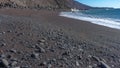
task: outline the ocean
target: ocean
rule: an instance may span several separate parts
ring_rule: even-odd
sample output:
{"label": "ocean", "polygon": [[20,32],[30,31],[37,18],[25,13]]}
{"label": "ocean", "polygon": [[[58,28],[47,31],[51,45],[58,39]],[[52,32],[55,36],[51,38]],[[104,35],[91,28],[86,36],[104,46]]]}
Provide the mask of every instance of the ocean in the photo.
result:
{"label": "ocean", "polygon": [[91,22],[91,23],[103,26],[110,27],[108,28],[120,29],[120,9],[92,9],[88,10],[82,10],[74,12],[62,12],[61,11],[60,16],[64,16],[65,17],[77,19]]}

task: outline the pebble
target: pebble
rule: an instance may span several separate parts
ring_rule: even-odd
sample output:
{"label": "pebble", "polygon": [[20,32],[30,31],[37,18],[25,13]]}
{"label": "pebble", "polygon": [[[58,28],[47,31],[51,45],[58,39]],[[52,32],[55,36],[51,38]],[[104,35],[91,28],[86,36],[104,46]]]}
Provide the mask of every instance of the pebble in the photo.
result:
{"label": "pebble", "polygon": [[68,59],[64,57],[63,59],[62,57],[62,60],[67,61]]}
{"label": "pebble", "polygon": [[6,46],[6,43],[1,43],[0,47],[1,46],[2,48],[2,46]]}
{"label": "pebble", "polygon": [[13,67],[16,68],[21,68],[19,67]]}
{"label": "pebble", "polygon": [[81,48],[79,48],[79,51],[85,51]]}
{"label": "pebble", "polygon": [[1,59],[0,66],[4,67],[8,67],[9,64],[7,60],[5,59]]}
{"label": "pebble", "polygon": [[76,62],[76,66],[80,66],[79,62],[77,60]]}
{"label": "pebble", "polygon": [[93,66],[89,65],[88,68],[93,68]]}
{"label": "pebble", "polygon": [[100,61],[101,65],[101,68],[111,68],[111,67],[107,65],[107,64],[102,61]]}
{"label": "pebble", "polygon": [[41,47],[39,47],[39,52],[41,53],[45,53],[45,49],[44,49]]}
{"label": "pebble", "polygon": [[5,56],[9,59],[13,56],[10,55]]}
{"label": "pebble", "polygon": [[0,35],[7,33],[5,32],[0,32]]}
{"label": "pebble", "polygon": [[24,34],[24,33],[18,33],[17,36],[25,35]]}
{"label": "pebble", "polygon": [[40,48],[37,44],[35,47],[38,51],[38,52],[43,53],[45,53],[45,49],[41,47]]}
{"label": "pebble", "polygon": [[43,39],[39,40],[37,41],[43,43],[46,41]]}
{"label": "pebble", "polygon": [[40,45],[44,45],[44,43],[40,43]]}
{"label": "pebble", "polygon": [[82,58],[82,56],[78,55],[77,58],[79,60],[83,59]]}
{"label": "pebble", "polygon": [[120,62],[120,58],[118,61]]}
{"label": "pebble", "polygon": [[11,66],[15,66],[17,63],[17,61],[13,61],[11,64]]}
{"label": "pebble", "polygon": [[10,52],[14,53],[18,52],[14,49],[11,49]]}
{"label": "pebble", "polygon": [[40,63],[40,66],[44,66],[47,65],[47,62],[44,62]]}
{"label": "pebble", "polygon": [[39,58],[39,54],[38,53],[35,53],[31,54],[31,57],[35,59],[38,59]]}
{"label": "pebble", "polygon": [[30,68],[30,66],[21,66],[23,67],[19,67],[22,68]]}
{"label": "pebble", "polygon": [[11,61],[18,61],[18,59],[16,58],[12,58]]}
{"label": "pebble", "polygon": [[63,55],[68,56],[71,54],[68,52],[64,52],[62,55],[65,56]]}
{"label": "pebble", "polygon": [[5,56],[6,55],[2,54],[1,53],[0,58],[5,58]]}
{"label": "pebble", "polygon": [[10,33],[13,31],[9,30],[6,32]]}
{"label": "pebble", "polygon": [[55,50],[51,48],[52,49],[48,49],[52,52],[55,52]]}
{"label": "pebble", "polygon": [[98,57],[94,56],[92,56],[93,60],[94,58],[98,63],[100,60]]}
{"label": "pebble", "polygon": [[47,68],[51,68],[53,66],[50,64],[48,64]]}
{"label": "pebble", "polygon": [[52,59],[53,62],[57,62],[56,61],[55,57],[54,59]]}
{"label": "pebble", "polygon": [[5,34],[7,32],[2,32],[2,34]]}

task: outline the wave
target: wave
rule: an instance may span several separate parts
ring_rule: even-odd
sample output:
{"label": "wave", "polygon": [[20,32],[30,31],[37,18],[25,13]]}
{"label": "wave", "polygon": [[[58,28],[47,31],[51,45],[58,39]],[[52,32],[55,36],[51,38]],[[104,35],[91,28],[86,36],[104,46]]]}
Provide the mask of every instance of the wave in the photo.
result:
{"label": "wave", "polygon": [[118,20],[107,18],[100,18],[92,16],[89,16],[88,14],[88,16],[81,13],[77,13],[67,12],[62,12],[61,11],[60,16],[71,18],[72,18],[80,20],[88,21],[94,24],[100,25],[112,28],[116,29],[120,29],[120,20]]}

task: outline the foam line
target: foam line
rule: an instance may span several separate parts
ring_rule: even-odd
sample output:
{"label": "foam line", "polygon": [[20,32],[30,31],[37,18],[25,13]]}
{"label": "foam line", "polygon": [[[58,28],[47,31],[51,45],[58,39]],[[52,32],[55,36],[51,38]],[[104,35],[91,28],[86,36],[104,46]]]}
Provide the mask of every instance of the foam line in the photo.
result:
{"label": "foam line", "polygon": [[61,11],[60,16],[62,16],[75,19],[87,21],[91,22],[91,23],[100,25],[112,28],[119,29],[120,29],[120,20],[118,21],[117,19],[117,21],[113,19],[101,18],[100,18],[89,16],[84,15],[80,13],[79,15],[76,15],[76,13],[68,12],[62,12]]}

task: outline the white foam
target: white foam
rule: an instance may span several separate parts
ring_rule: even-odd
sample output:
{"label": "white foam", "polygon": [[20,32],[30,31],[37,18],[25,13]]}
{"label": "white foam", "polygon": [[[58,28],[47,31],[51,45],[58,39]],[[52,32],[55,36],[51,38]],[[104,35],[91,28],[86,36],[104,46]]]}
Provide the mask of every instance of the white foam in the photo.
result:
{"label": "white foam", "polygon": [[94,24],[96,24],[108,27],[118,29],[120,29],[120,20],[118,21],[117,19],[117,21],[110,19],[105,18],[107,19],[104,18],[97,18],[89,16],[85,16],[82,14],[76,15],[75,13],[69,12],[62,12],[61,11],[60,16],[69,17],[67,18],[72,18],[80,20],[89,21]]}

